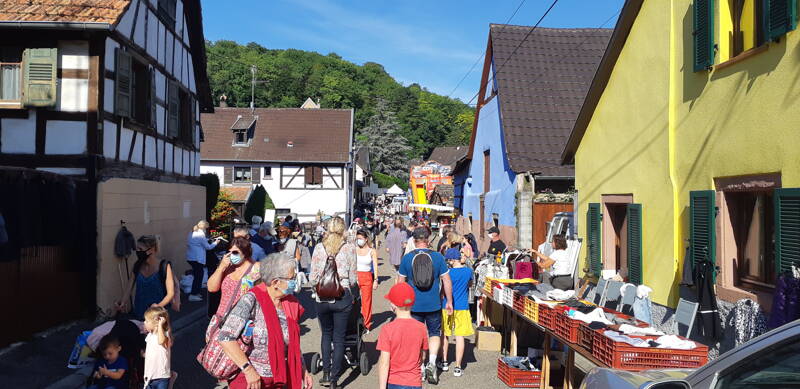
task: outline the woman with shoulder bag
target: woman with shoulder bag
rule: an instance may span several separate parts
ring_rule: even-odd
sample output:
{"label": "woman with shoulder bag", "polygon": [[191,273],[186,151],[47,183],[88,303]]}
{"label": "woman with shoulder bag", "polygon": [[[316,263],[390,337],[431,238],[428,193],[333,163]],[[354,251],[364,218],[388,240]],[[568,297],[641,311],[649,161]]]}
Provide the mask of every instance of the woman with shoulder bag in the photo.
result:
{"label": "woman with shoulder bag", "polygon": [[220,304],[215,315],[211,320],[210,327],[218,322],[227,314],[231,307],[239,298],[250,290],[260,279],[260,269],[252,257],[252,244],[247,238],[237,237],[232,239],[229,249],[220,262],[216,270],[208,279],[207,286],[209,292],[221,292]]}
{"label": "woman with shoulder bag", "polygon": [[261,282],[240,298],[223,322],[217,338],[226,355],[239,368],[230,383],[230,389],[310,389],[313,384],[312,376],[307,372],[303,364],[300,346],[300,335],[299,322],[305,310],[293,295],[297,264],[294,259],[282,253],[274,253],[259,263]]}
{"label": "woman with shoulder bag", "polygon": [[133,310],[133,317],[139,320],[143,320],[145,311],[152,306],[166,307],[172,303],[174,294],[178,292],[175,285],[172,267],[169,262],[159,259],[159,242],[158,237],[151,235],[143,235],[137,240],[136,249],[137,260],[133,267],[133,275],[127,287],[123,298],[114,305],[120,311],[127,312],[129,309],[128,304],[131,294],[134,293]]}
{"label": "woman with shoulder bag", "polygon": [[352,288],[357,288],[358,284],[356,269],[356,249],[354,244],[345,242],[345,224],[343,219],[339,217],[330,218],[327,224],[327,233],[322,242],[317,245],[312,256],[309,280],[317,295],[317,312],[322,332],[321,351],[323,363],[323,377],[320,384],[336,389],[342,370],[342,364],[344,353],[344,342],[349,316],[353,306],[354,298]]}

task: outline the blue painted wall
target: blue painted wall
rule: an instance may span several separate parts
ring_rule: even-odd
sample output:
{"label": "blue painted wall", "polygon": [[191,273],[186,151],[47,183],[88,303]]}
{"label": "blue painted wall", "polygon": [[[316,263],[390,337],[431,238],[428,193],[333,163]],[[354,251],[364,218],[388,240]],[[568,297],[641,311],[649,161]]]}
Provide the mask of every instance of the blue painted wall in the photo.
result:
{"label": "blue painted wall", "polygon": [[[466,216],[472,213],[473,222],[477,224],[480,220],[480,196],[483,192],[484,186],[484,151],[489,150],[490,154],[490,190],[485,196],[485,209],[484,222],[492,222],[492,214],[499,214],[498,224],[516,228],[516,216],[515,212],[516,174],[510,170],[505,151],[502,127],[502,120],[499,108],[499,96],[497,96],[481,108],[475,139],[474,147],[465,185],[463,187],[463,215]],[[488,85],[486,89],[490,89],[492,85]]]}

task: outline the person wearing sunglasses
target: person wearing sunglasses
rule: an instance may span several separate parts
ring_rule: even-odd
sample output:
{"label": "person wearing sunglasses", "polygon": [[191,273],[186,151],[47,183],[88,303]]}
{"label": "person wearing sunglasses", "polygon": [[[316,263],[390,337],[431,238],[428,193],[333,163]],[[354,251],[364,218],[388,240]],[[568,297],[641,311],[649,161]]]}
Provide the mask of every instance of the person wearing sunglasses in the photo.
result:
{"label": "person wearing sunglasses", "polygon": [[240,237],[234,237],[230,243],[230,247],[220,262],[216,270],[208,279],[207,286],[209,292],[221,292],[220,302],[215,316],[210,320],[214,323],[224,317],[234,302],[251,289],[260,279],[260,268],[252,257],[252,245],[248,238]]}

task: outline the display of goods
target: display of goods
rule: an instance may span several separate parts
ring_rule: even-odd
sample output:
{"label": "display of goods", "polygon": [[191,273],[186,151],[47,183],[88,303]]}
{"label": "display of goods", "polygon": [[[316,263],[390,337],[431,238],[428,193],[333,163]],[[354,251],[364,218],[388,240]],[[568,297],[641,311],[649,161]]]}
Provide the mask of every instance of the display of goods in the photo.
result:
{"label": "display of goods", "polygon": [[524,302],[524,308],[523,315],[533,322],[535,323],[539,323],[539,308],[540,304],[536,303],[534,299],[525,297]]}
{"label": "display of goods", "polygon": [[530,300],[527,297],[515,291],[514,290],[513,297],[513,302],[512,309],[523,315],[525,310],[526,300]]}
{"label": "display of goods", "polygon": [[540,388],[541,382],[541,371],[530,371],[513,368],[504,362],[501,357],[498,361],[498,378],[509,387],[516,388]]}
{"label": "display of goods", "polygon": [[498,301],[502,304],[511,308],[513,307],[513,297],[514,293],[513,289],[507,286],[503,286],[501,290],[500,300]]}
{"label": "display of goods", "polygon": [[555,326],[555,321],[556,309],[552,308],[546,304],[538,304],[538,319],[537,323],[544,327],[548,329],[553,330]]}
{"label": "display of goods", "polygon": [[[708,360],[708,347],[695,342],[697,347],[691,350],[683,350],[663,348],[636,347],[623,342],[617,342],[597,332],[593,338],[592,355],[611,368],[632,371],[640,371],[650,369],[677,368],[698,368],[706,364]],[[652,336],[629,336],[635,338],[653,340],[658,337]]]}
{"label": "display of goods", "polygon": [[592,352],[593,345],[594,339],[596,332],[585,323],[581,323],[579,327],[578,341],[577,343],[584,348],[587,352]]}
{"label": "display of goods", "polygon": [[552,323],[554,324],[552,329],[556,336],[570,343],[578,343],[579,328],[583,322],[579,320],[574,320],[568,316],[565,310],[558,306],[554,311]]}

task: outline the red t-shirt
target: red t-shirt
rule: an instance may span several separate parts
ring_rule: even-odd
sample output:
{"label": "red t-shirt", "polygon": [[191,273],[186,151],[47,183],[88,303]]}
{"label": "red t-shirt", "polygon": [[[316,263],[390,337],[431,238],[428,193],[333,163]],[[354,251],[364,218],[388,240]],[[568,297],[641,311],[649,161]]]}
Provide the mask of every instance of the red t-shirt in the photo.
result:
{"label": "red t-shirt", "polygon": [[416,320],[410,319],[396,319],[383,327],[378,337],[377,350],[388,352],[390,356],[389,376],[388,383],[394,385],[419,387],[422,383],[421,366],[421,350],[428,350],[428,341],[426,325]]}

